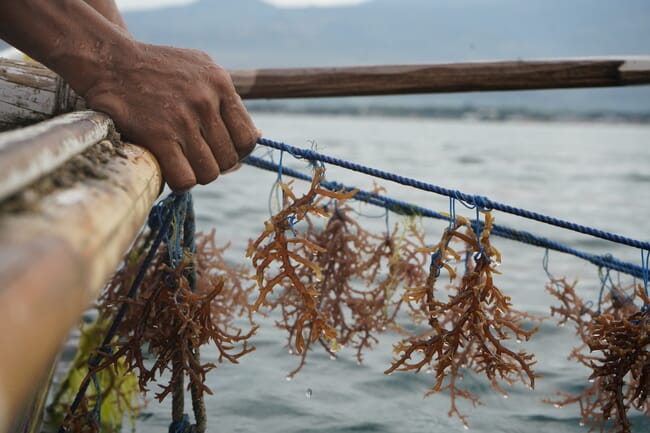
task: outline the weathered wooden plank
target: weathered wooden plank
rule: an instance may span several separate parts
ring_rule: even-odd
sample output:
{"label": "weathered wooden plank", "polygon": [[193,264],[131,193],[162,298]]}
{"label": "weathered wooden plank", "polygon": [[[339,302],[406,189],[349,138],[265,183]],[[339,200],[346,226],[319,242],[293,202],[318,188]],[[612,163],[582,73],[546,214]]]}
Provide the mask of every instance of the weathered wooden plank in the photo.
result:
{"label": "weathered wooden plank", "polygon": [[48,92],[43,90],[25,86],[12,82],[4,80],[0,78],[0,102],[10,105],[39,113],[47,116],[52,114],[49,105],[52,105],[52,95],[48,95]]}
{"label": "weathered wooden plank", "polygon": [[89,111],[84,111],[63,115],[27,128],[18,129],[0,134],[0,200],[19,191],[42,176],[52,171],[76,154],[80,153],[107,136],[113,127],[112,122],[107,116],[100,113]]}
{"label": "weathered wooden plank", "polygon": [[34,123],[64,112],[84,109],[85,105],[83,99],[67,91],[65,84],[56,74],[39,64],[32,62],[27,62],[0,58],[0,131],[9,129],[3,125],[10,125]]}
{"label": "weathered wooden plank", "polygon": [[0,59],[0,71],[3,77],[6,77],[7,81],[13,82],[25,86],[36,89],[45,90],[54,90],[56,85],[56,74],[41,65],[37,63],[18,60]]}
{"label": "weathered wooden plank", "polygon": [[0,215],[0,331],[0,431],[5,431],[11,418],[20,408],[47,369],[66,335],[118,266],[124,254],[145,221],[149,210],[159,193],[162,182],[158,166],[153,156],[144,149],[126,144],[123,149],[128,158],[115,157],[104,168],[108,178],[100,181],[92,179],[75,183],[73,187],[55,191],[38,201],[38,209]]}
{"label": "weathered wooden plank", "polygon": [[650,57],[623,57],[608,59],[583,59],[455,63],[444,64],[313,68],[243,70],[230,71],[239,94],[245,99],[356,96],[399,94],[551,89],[624,86],[650,84]]}
{"label": "weathered wooden plank", "polygon": [[11,104],[0,99],[0,132],[15,128],[17,126],[36,122],[47,119],[52,117],[52,114],[45,114]]}

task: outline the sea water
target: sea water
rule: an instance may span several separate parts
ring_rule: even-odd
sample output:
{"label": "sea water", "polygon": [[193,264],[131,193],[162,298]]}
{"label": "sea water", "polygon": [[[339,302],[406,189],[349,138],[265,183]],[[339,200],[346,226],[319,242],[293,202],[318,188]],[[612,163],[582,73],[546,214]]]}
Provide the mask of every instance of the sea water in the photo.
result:
{"label": "sea water", "polygon": [[[650,125],[572,123],[488,122],[415,118],[349,117],[284,114],[253,114],[254,120],[265,137],[304,147],[314,147],[324,153],[473,194],[643,240],[650,240]],[[214,395],[206,396],[209,432],[291,433],[296,432],[452,432],[465,430],[458,418],[449,418],[450,398],[444,393],[422,398],[434,381],[433,375],[408,373],[383,374],[392,359],[392,345],[400,338],[387,332],[359,366],[352,350],[344,348],[335,361],[322,352],[311,353],[303,370],[289,382],[285,376],[298,365],[298,359],[287,352],[285,334],[274,327],[274,315],[256,318],[261,327],[253,341],[257,350],[241,359],[239,365],[221,364],[207,378]],[[461,411],[468,416],[470,430],[480,432],[587,432],[580,424],[579,407],[556,408],[541,401],[554,396],[556,391],[578,392],[588,384],[589,371],[566,358],[578,341],[571,326],[557,327],[554,318],[543,322],[538,333],[521,347],[536,354],[535,373],[542,375],[533,391],[523,386],[507,387],[509,399],[492,390],[484,379],[466,373],[463,383],[482,400],[476,409],[460,398],[457,402]],[[258,237],[269,214],[269,195],[277,174],[245,166],[208,186],[196,188],[195,199],[200,229],[216,228],[220,243],[233,242],[227,258],[242,263],[248,239]],[[545,316],[554,301],[543,289],[548,280],[542,265],[545,250],[493,237],[493,243],[504,256],[495,284],[510,297],[518,309]],[[543,235],[591,253],[607,254],[640,264],[640,251],[496,212],[497,223]],[[573,257],[551,252],[548,270],[556,276],[578,280],[578,291],[587,299],[596,300],[600,288],[597,268]],[[442,212],[449,210],[449,199],[378,180],[390,196]],[[145,409],[136,429],[142,432],[166,431],[170,421],[170,401],[159,404],[153,399]],[[368,189],[373,187],[374,179],[328,166],[327,178]],[[381,209],[360,206],[360,222],[380,232],[386,228]],[[436,243],[445,224],[428,220],[423,222],[429,242]],[[650,431],[649,418],[634,414],[635,432]],[[306,163],[284,155],[284,165],[305,170]],[[217,351],[208,347],[202,350],[202,360],[216,362]],[[457,205],[457,212],[472,218],[474,212]],[[258,148],[255,155],[266,156],[269,150]],[[389,216],[391,226],[402,218]]]}

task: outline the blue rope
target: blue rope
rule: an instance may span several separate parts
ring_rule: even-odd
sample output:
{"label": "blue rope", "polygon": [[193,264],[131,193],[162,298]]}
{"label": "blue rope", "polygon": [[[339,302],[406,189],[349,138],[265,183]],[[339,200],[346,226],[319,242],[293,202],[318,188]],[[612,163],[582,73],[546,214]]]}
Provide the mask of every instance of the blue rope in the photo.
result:
{"label": "blue rope", "polygon": [[455,198],[451,197],[449,199],[449,229],[451,229],[455,227],[456,221],[456,208],[455,204],[456,202]]}
{"label": "blue rope", "polygon": [[[558,242],[525,231],[517,230],[496,224],[494,223],[491,234],[507,239],[575,256],[597,266],[610,269],[640,278],[644,278],[644,271],[642,267],[626,262],[621,261],[610,255],[593,255],[567,246]],[[360,201],[384,208],[397,214],[411,216],[419,216],[442,220],[452,223],[455,219],[455,197],[450,197],[450,210],[454,210],[452,217],[406,202],[341,184],[341,183],[323,180],[320,184],[323,188],[333,191],[343,190],[347,192],[358,190],[354,198]],[[248,156],[243,162],[252,166],[274,172],[278,170],[277,164],[254,156]],[[312,180],[311,176],[285,166],[282,174],[309,182]]]}
{"label": "blue rope", "polygon": [[610,284],[610,294],[615,287],[610,275],[610,269],[607,269],[604,273],[602,269],[599,269],[599,278],[601,282],[601,286],[599,294],[598,303],[597,314],[600,315],[601,313],[604,292],[608,284]]}
{"label": "blue rope", "polygon": [[650,251],[650,243],[637,240],[609,232],[578,224],[546,215],[494,201],[484,196],[467,194],[457,190],[453,190],[366,166],[325,155],[310,149],[302,149],[283,143],[260,137],[257,142],[261,145],[289,152],[295,157],[334,165],[422,190],[454,198],[471,206],[476,206],[484,210],[496,210],[592,236],[610,241]]}
{"label": "blue rope", "polygon": [[650,251],[641,250],[641,260],[643,272],[642,278],[643,278],[644,289],[646,297],[650,296],[649,295],[649,291],[648,287],[649,281],[649,267],[650,255]]}
{"label": "blue rope", "polygon": [[[127,294],[127,298],[133,299],[157,251],[164,239],[169,237],[169,231],[175,211],[186,200],[189,193],[183,194],[172,194],[157,204],[152,210],[149,217],[149,221],[151,225],[151,231],[145,245],[154,240]],[[129,305],[126,301],[120,307],[99,349],[97,354],[88,361],[89,373],[99,366],[105,355],[111,352],[110,346],[125,315]],[[91,381],[97,386],[98,404],[93,412],[96,416],[98,412],[97,408],[101,403],[101,393],[96,375],[93,373],[86,376],[81,384],[73,402],[69,409],[69,414],[73,414],[78,409]],[[58,433],[67,432],[63,424],[58,430]]]}
{"label": "blue rope", "polygon": [[96,373],[92,375],[92,379],[96,392],[97,396],[95,406],[92,412],[92,416],[98,426],[101,426],[101,416],[102,394],[101,388],[97,374]]}
{"label": "blue rope", "polygon": [[181,421],[171,423],[168,429],[168,433],[190,433],[194,430],[193,426],[190,422],[188,414],[184,414]]}

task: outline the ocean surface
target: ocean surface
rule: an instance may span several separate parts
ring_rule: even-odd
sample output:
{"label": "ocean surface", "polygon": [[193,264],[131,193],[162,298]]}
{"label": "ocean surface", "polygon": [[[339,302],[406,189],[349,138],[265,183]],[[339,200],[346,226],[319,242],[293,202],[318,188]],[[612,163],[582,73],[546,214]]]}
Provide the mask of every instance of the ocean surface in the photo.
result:
{"label": "ocean surface", "polygon": [[[265,137],[304,147],[315,147],[321,152],[469,193],[485,195],[491,199],[644,240],[650,239],[650,125],[574,123],[479,122],[474,120],[434,120],[414,118],[350,117],[275,114],[252,114]],[[257,349],[237,365],[221,364],[207,378],[214,395],[207,397],[210,433],[377,432],[448,432],[465,431],[459,419],[447,417],[450,403],[447,393],[422,398],[434,381],[432,375],[407,373],[382,374],[392,360],[392,346],[399,337],[388,332],[374,349],[366,353],[364,364],[358,365],[351,350],[343,349],[335,361],[321,353],[311,354],[304,369],[290,382],[285,378],[299,361],[287,352],[284,333],[273,327],[274,315],[257,318],[261,328],[253,341]],[[571,326],[560,327],[550,318],[524,347],[537,355],[536,372],[541,375],[534,392],[522,386],[508,387],[509,399],[491,390],[485,379],[467,374],[464,382],[481,397],[482,405],[474,408],[464,400],[457,401],[469,422],[471,432],[584,432],[577,407],[556,408],[541,401],[558,391],[577,392],[587,385],[588,371],[566,358],[577,341]],[[220,243],[233,242],[227,257],[242,263],[248,239],[258,237],[269,214],[269,196],[276,174],[245,166],[194,192],[200,229],[216,228]],[[546,316],[553,301],[543,288],[548,280],[542,266],[544,250],[493,237],[493,243],[504,257],[496,283],[519,309]],[[640,251],[496,212],[496,222],[552,238],[588,252],[613,255],[640,265]],[[596,300],[600,289],[596,267],[561,253],[550,253],[549,269],[554,275],[577,279],[579,291],[585,298]],[[388,195],[439,211],[448,211],[448,199],[380,181]],[[170,421],[170,400],[160,404],[151,400],[136,427],[139,432],[166,432]],[[370,189],[375,180],[329,166],[327,178]],[[380,231],[385,227],[381,210],[363,206],[361,222]],[[445,224],[425,220],[426,237],[436,244]],[[650,421],[644,415],[634,414],[635,432],[650,432]],[[304,170],[305,163],[285,156],[285,165]],[[202,360],[216,360],[216,350],[205,348]],[[473,212],[458,206],[456,212],[471,217]],[[260,148],[255,155],[266,156],[269,150]],[[391,226],[402,217],[392,215]]]}

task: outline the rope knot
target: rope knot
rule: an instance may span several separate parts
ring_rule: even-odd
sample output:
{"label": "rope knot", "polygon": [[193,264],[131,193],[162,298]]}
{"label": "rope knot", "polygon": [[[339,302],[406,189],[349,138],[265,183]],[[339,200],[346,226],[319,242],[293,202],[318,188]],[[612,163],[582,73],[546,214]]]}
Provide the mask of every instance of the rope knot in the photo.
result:
{"label": "rope knot", "polygon": [[182,420],[176,422],[172,422],[169,427],[168,433],[194,433],[196,430],[194,425],[190,424],[189,417],[187,414],[183,414]]}
{"label": "rope knot", "polygon": [[488,197],[480,195],[475,195],[471,198],[475,206],[481,211],[486,211],[484,212],[490,211],[492,210],[491,201]]}

